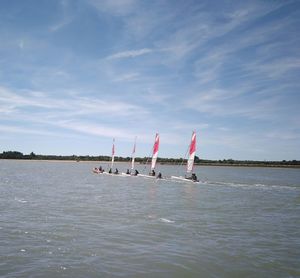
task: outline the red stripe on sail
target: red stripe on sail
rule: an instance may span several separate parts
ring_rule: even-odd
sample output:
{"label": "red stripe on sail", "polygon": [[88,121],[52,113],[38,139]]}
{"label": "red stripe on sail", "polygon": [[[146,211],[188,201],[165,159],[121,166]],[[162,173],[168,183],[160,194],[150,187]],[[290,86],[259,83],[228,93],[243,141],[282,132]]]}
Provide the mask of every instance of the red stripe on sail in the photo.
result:
{"label": "red stripe on sail", "polygon": [[160,135],[156,134],[155,141],[153,148],[153,155],[158,152],[159,148],[159,136]]}
{"label": "red stripe on sail", "polygon": [[194,153],[196,150],[196,136],[195,132],[193,132],[191,141],[189,153],[190,155]]}

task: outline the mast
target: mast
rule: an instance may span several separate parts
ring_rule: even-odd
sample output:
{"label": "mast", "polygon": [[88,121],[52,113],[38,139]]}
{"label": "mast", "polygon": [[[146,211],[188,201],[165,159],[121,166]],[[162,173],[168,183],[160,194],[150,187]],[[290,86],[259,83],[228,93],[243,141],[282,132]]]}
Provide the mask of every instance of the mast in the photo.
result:
{"label": "mast", "polygon": [[115,147],[114,142],[115,144],[115,138],[113,138],[112,152],[111,165],[110,169],[111,168],[112,170],[114,162],[115,151]]}
{"label": "mast", "polygon": [[196,135],[195,131],[193,131],[191,141],[189,148],[189,156],[187,164],[187,173],[188,173],[192,172],[194,163],[194,159],[196,151]]}
{"label": "mast", "polygon": [[156,163],[158,155],[159,147],[159,135],[160,134],[156,133],[155,140],[153,148],[152,160],[151,165],[151,170],[154,170],[155,168]]}
{"label": "mast", "polygon": [[133,146],[132,157],[131,166],[131,170],[134,170],[134,165],[135,157],[136,143],[136,138],[135,136],[134,148]]}

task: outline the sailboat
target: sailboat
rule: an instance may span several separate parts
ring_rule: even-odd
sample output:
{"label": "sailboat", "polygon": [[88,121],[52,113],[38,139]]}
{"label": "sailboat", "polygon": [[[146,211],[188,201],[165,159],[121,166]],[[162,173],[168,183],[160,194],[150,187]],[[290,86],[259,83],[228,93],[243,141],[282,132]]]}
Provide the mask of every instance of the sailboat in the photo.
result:
{"label": "sailboat", "polygon": [[97,174],[102,173],[100,169],[96,167],[95,166],[92,170],[92,172]]}
{"label": "sailboat", "polygon": [[191,139],[191,142],[189,146],[189,155],[187,163],[187,168],[186,173],[187,173],[185,177],[181,176],[171,176],[172,179],[183,180],[183,181],[194,182],[199,182],[195,173],[191,173],[193,172],[194,165],[194,161],[196,150],[196,133],[197,132],[193,131]]}
{"label": "sailboat", "polygon": [[114,159],[115,155],[115,139],[113,138],[112,152],[111,159],[111,163],[110,168],[108,174],[119,174],[117,167],[116,170],[113,172]]}
{"label": "sailboat", "polygon": [[135,156],[136,146],[136,137],[135,140],[134,145],[132,153],[131,169],[131,173],[133,173],[134,169]]}
{"label": "sailboat", "polygon": [[134,173],[134,169],[135,158],[136,144],[136,137],[135,140],[132,153],[131,160],[131,168],[130,172],[128,168],[126,173],[122,172],[122,175],[129,176],[137,176],[138,172],[136,169]]}
{"label": "sailboat", "polygon": [[159,135],[160,134],[156,133],[152,153],[151,166],[149,175],[139,174],[139,176],[151,178],[156,178],[155,175],[155,171],[156,163],[158,155],[159,147],[160,140]]}
{"label": "sailboat", "polygon": [[[111,158],[110,169],[108,173],[103,170],[101,166],[98,169],[97,167],[93,168],[93,172],[95,173],[108,174],[113,174],[112,171],[114,163],[115,151],[115,140],[113,137],[112,153]],[[114,173],[114,174],[118,174],[117,169]]]}
{"label": "sailboat", "polygon": [[115,154],[115,146],[114,142],[115,144],[115,139],[113,138],[112,152],[111,161],[111,165],[110,169],[114,168],[113,167]]}

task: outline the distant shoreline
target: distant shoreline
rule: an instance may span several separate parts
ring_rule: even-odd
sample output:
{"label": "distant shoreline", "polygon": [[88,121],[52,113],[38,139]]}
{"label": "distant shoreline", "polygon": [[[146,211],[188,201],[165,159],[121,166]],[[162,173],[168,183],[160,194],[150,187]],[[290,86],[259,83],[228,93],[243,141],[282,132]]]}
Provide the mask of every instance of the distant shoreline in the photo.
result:
{"label": "distant shoreline", "polygon": [[[261,163],[257,164],[253,163],[249,164],[227,163],[196,163],[193,165],[198,166],[206,166],[227,167],[249,167],[256,168],[254,167],[265,168],[290,168],[299,169],[300,165],[288,165],[272,164],[268,163],[268,164]],[[108,164],[110,163],[110,161],[104,160],[105,161],[87,160],[70,160],[50,159],[0,159],[0,161],[8,161],[39,162],[51,162],[72,163],[95,163],[97,166],[99,163]],[[159,165],[171,165],[178,166],[179,164],[177,163],[161,162],[156,163]],[[115,163],[129,164],[128,163],[130,162],[126,161],[115,161]],[[145,165],[145,163],[137,162],[136,163],[136,164],[143,165]],[[150,164],[150,162],[146,164]],[[185,165],[187,164],[182,164]]]}
{"label": "distant shoreline", "polygon": [[[105,155],[94,156],[86,155],[50,155],[36,154],[32,152],[29,154],[24,154],[18,151],[3,151],[0,155],[0,159],[5,159],[9,160],[13,159],[17,160],[34,161],[49,161],[72,162],[94,162],[95,164],[102,163],[110,163],[112,157]],[[258,160],[247,160],[225,159],[213,160],[205,159],[201,159],[195,155],[194,160],[194,165],[205,166],[245,167],[249,167],[294,168],[300,168],[300,160],[273,160],[268,161],[266,160],[262,161]],[[158,157],[156,162],[162,165],[186,165],[188,159],[184,158],[172,158]],[[130,163],[131,157],[114,156],[115,162],[122,163]],[[143,164],[150,163],[151,158],[147,157],[135,157],[135,163]]]}

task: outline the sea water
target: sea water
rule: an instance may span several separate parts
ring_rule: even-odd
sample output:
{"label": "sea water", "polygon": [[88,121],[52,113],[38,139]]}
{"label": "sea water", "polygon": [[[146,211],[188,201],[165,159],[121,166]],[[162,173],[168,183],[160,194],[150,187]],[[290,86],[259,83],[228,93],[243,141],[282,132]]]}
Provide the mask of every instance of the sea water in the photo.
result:
{"label": "sea water", "polygon": [[[9,161],[1,160],[0,165],[0,276],[5,278],[12,277],[224,277],[300,277],[300,169],[222,167],[196,167],[195,171],[201,182],[197,184],[168,180],[155,180],[138,177],[111,176],[92,173],[92,168],[100,165],[99,163],[73,162]],[[185,170],[177,166],[158,165],[156,170],[162,172],[163,176],[183,175]],[[116,164],[120,172],[125,172],[129,164]],[[140,173],[147,173],[149,169],[143,165],[136,165]],[[102,167],[107,168],[106,164],[102,163]]]}

